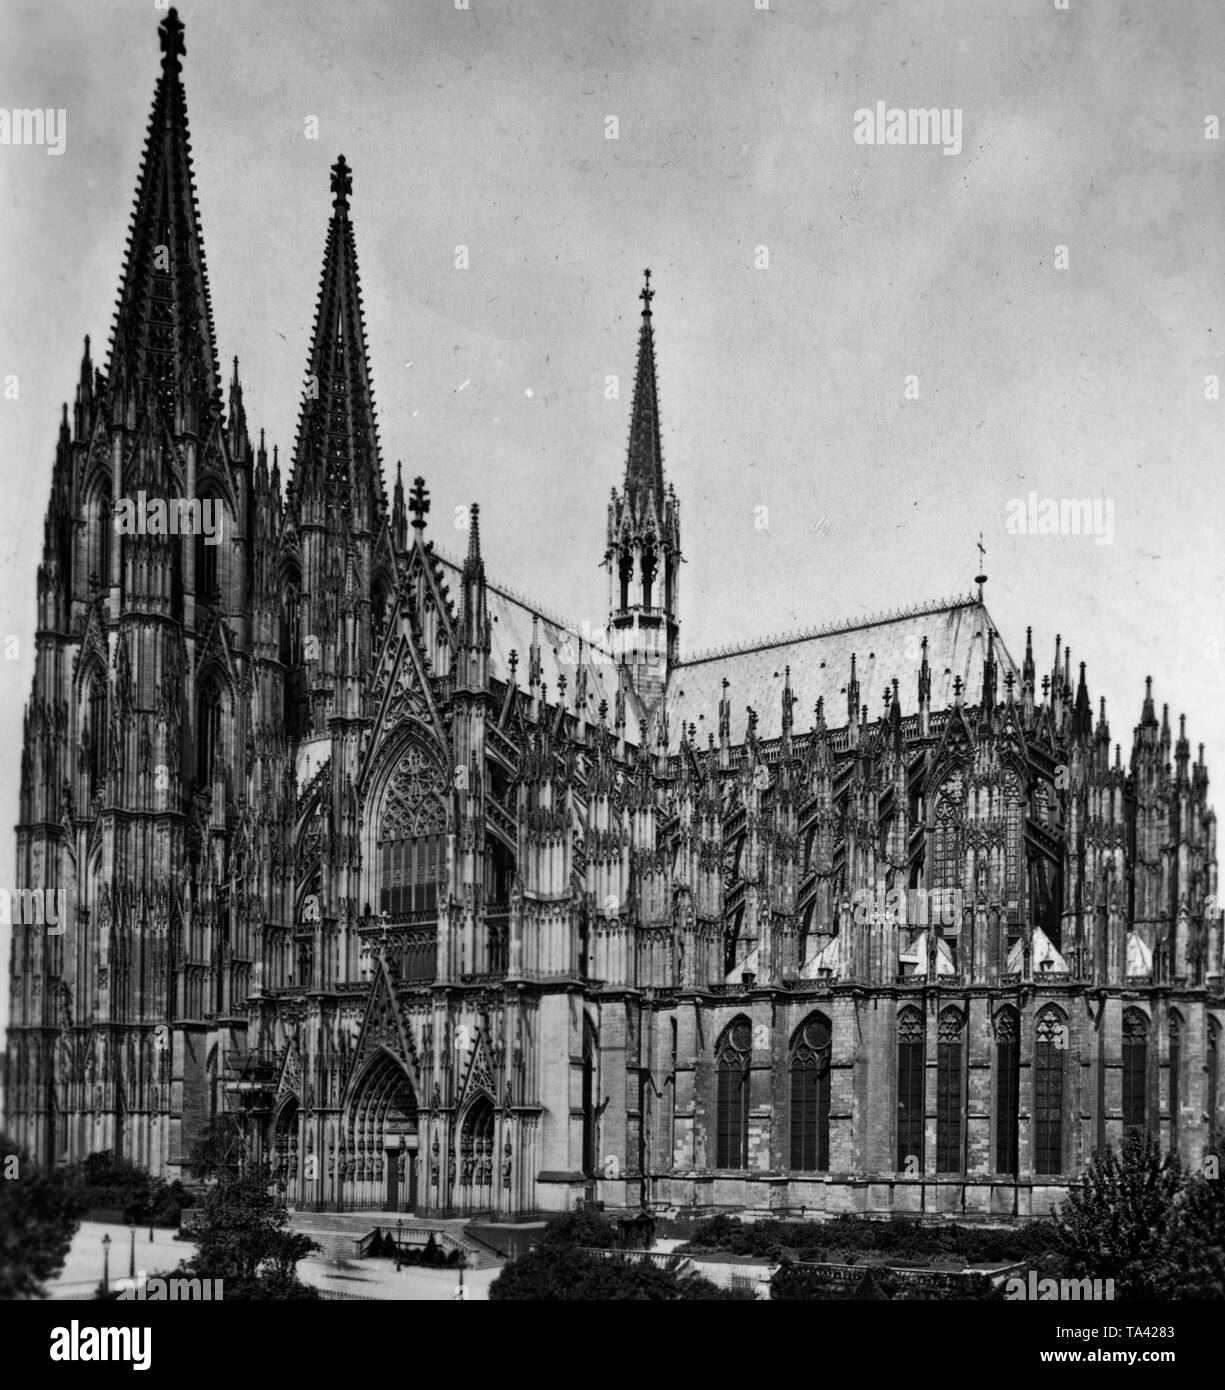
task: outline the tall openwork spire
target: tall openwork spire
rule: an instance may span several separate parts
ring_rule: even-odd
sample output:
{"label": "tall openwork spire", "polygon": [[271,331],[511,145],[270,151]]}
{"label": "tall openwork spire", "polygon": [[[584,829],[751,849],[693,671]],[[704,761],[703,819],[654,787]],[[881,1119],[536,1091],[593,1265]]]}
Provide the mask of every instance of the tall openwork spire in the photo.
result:
{"label": "tall openwork spire", "polygon": [[184,26],[173,8],[159,27],[162,60],[141,168],[113,330],[108,378],[112,392],[150,386],[169,423],[174,423],[176,405],[182,402],[189,412],[188,423],[201,430],[208,416],[221,411],[221,384],[191,156],[181,62],[185,51]]}
{"label": "tall openwork spire", "polygon": [[643,307],[639,338],[637,367],[626,469],[625,493],[630,512],[637,513],[642,498],[652,492],[658,506],[663,504],[664,484],[653,335],[651,302],[655,294],[650,285],[650,269],[644,270],[644,287],[640,293]]}
{"label": "tall openwork spire", "polygon": [[662,697],[669,668],[679,660],[678,586],[681,561],[679,505],[672,489],[665,489],[660,437],[651,305],[654,294],[647,269],[641,294],[643,308],[624,492],[619,496],[614,488],[610,502],[604,564],[609,576],[609,627],[617,661],[626,671],[646,709],[653,712]]}
{"label": "tall openwork spire", "polygon": [[330,170],[333,207],[328,232],[294,460],[294,487],[299,493],[323,487],[336,496],[352,496],[369,486],[375,497],[381,496],[381,468],[371,375],[368,361],[354,233],[349,211],[353,174],[342,154]]}

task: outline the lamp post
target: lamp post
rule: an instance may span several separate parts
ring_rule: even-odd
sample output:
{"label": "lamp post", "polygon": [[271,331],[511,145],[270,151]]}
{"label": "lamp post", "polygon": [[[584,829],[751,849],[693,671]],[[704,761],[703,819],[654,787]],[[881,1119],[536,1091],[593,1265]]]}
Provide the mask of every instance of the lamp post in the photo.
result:
{"label": "lamp post", "polygon": [[467,1259],[465,1252],[461,1250],[459,1253],[459,1258],[457,1262],[457,1267],[459,1271],[459,1284],[456,1291],[456,1301],[466,1301],[467,1297],[466,1289],[464,1283],[464,1271],[466,1267]]}
{"label": "lamp post", "polygon": [[402,1219],[397,1219],[396,1228],[397,1232],[396,1243],[396,1268],[397,1272],[401,1272],[401,1262],[402,1240],[403,1223]]}
{"label": "lamp post", "polygon": [[111,1243],[111,1239],[108,1233],[103,1235],[102,1242],[104,1253],[104,1265],[102,1289],[104,1298],[109,1296],[109,1248]]}
{"label": "lamp post", "polygon": [[130,1252],[129,1277],[134,1280],[136,1276],[135,1253],[135,1221],[134,1216],[129,1216],[130,1236]]}

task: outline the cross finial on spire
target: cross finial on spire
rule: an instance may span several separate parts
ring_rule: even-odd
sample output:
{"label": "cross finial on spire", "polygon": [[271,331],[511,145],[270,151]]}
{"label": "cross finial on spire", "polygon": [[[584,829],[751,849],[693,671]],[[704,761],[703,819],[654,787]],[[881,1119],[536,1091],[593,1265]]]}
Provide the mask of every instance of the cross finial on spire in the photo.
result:
{"label": "cross finial on spire", "polygon": [[429,495],[424,486],[424,478],[419,476],[414,479],[413,487],[410,492],[408,502],[409,509],[413,514],[413,528],[419,530],[423,530],[425,526],[425,516],[430,509]]}
{"label": "cross finial on spire", "polygon": [[184,26],[178,16],[176,9],[170,8],[166,18],[159,26],[159,38],[163,55],[163,65],[178,66],[178,58],[185,54]]}
{"label": "cross finial on spire", "polygon": [[650,305],[655,293],[650,286],[651,271],[648,267],[644,271],[644,288],[640,293],[640,297],[644,304],[644,316],[649,316],[651,313]]}
{"label": "cross finial on spire", "polygon": [[348,208],[348,198],[352,191],[352,180],[351,171],[342,153],[331,168],[331,190],[334,196],[334,208]]}
{"label": "cross finial on spire", "polygon": [[981,604],[983,597],[983,586],[987,580],[987,576],[985,572],[985,548],[983,542],[983,534],[980,530],[980,535],[977,547],[979,554],[979,573],[976,577],[975,581],[978,586],[978,600]]}

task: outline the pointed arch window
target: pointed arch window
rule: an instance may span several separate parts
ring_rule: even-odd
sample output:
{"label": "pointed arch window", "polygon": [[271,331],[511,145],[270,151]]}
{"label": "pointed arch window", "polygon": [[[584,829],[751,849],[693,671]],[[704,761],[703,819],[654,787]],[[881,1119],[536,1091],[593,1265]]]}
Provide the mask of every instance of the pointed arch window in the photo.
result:
{"label": "pointed arch window", "polygon": [[582,1170],[585,1177],[595,1177],[597,1165],[597,1150],[596,1075],[598,1052],[598,1036],[591,1020],[586,1018],[583,1025],[582,1078],[582,1095],[581,1099],[583,1124],[582,1145]]}
{"label": "pointed arch window", "polygon": [[282,664],[290,668],[296,667],[301,659],[300,622],[300,581],[295,570],[288,577],[283,588],[282,617],[279,646],[279,653]]}
{"label": "pointed arch window", "polygon": [[103,590],[109,588],[111,573],[111,558],[115,523],[111,489],[108,481],[104,482],[98,491],[97,504],[97,538],[95,562],[89,577],[92,585],[92,574],[97,573],[99,587]]}
{"label": "pointed arch window", "polygon": [[1168,1018],[1169,1088],[1170,1136],[1170,1151],[1177,1154],[1179,1145],[1179,1128],[1181,1092],[1181,1055],[1182,1021],[1181,1016],[1175,1011],[1171,1011]]}
{"label": "pointed arch window", "polygon": [[1122,1056],[1122,1116],[1124,1127],[1147,1127],[1148,1020],[1142,1012],[1134,1008],[1126,1010],[1123,1021]]}
{"label": "pointed arch window", "polygon": [[717,1049],[716,1072],[716,1167],[723,1169],[742,1169],[748,1167],[748,1130],[752,1033],[748,1019],[737,1019],[725,1031]]}
{"label": "pointed arch window", "polygon": [[1019,1086],[1019,1041],[1020,1025],[1018,1013],[1012,1007],[1005,1007],[996,1016],[996,1171],[1013,1175],[1018,1174]]}
{"label": "pointed arch window", "polygon": [[389,598],[390,589],[386,580],[380,576],[373,589],[371,607],[371,654],[372,660],[377,658],[381,650],[389,614],[390,603]]}
{"label": "pointed arch window", "polygon": [[1034,1077],[1034,1130],[1035,1172],[1044,1175],[1061,1174],[1063,1168],[1064,1060],[1067,1051],[1068,1029],[1062,1013],[1053,1006],[1048,1006],[1038,1015],[1035,1036]]}
{"label": "pointed arch window", "polygon": [[918,1175],[923,1172],[925,1114],[924,1091],[925,1052],[923,1015],[914,1007],[906,1007],[898,1016],[897,1099],[897,1171]]}
{"label": "pointed arch window", "polygon": [[199,786],[211,785],[214,764],[221,751],[221,719],[222,705],[220,692],[214,683],[208,681],[200,692],[197,705],[196,740],[196,781]]}
{"label": "pointed arch window", "polygon": [[937,1085],[937,1171],[944,1173],[958,1173],[963,1167],[962,1151],[963,1081],[965,1016],[959,1009],[949,1007],[940,1014],[938,1028]]}
{"label": "pointed arch window", "polygon": [[[201,494],[199,498],[201,523],[194,537],[195,555],[196,593],[198,602],[213,605],[220,602],[219,558],[220,543],[210,543],[226,533],[223,517],[223,504],[215,498]],[[204,535],[203,517],[210,513],[219,533],[214,538]]]}
{"label": "pointed arch window", "polygon": [[1024,861],[1021,790],[1020,779],[1014,774],[1009,774],[1005,781],[1004,792],[1004,827],[1005,843],[1004,866],[1005,890],[1005,910],[1009,923],[1018,923],[1020,916],[1020,902],[1022,878],[1021,867]]}
{"label": "pointed arch window", "polygon": [[657,557],[655,551],[648,546],[643,552],[641,561],[642,579],[642,604],[644,610],[650,610],[652,606],[653,591],[657,568]]}
{"label": "pointed arch window", "polygon": [[439,877],[445,866],[444,839],[446,816],[440,796],[444,786],[440,766],[413,744],[402,757],[387,786],[376,846],[380,871],[379,909],[394,917],[412,914],[433,914],[437,909]]}
{"label": "pointed arch window", "polygon": [[937,888],[961,888],[962,865],[960,811],[957,802],[947,795],[941,794],[937,799],[931,856],[931,886]]}
{"label": "pointed arch window", "polygon": [[790,1058],[790,1168],[796,1171],[829,1172],[829,1125],[831,1102],[831,1070],[832,1033],[829,1019],[816,1013],[804,1023],[793,1037]]}
{"label": "pointed arch window", "polygon": [[87,723],[89,740],[88,764],[89,792],[91,798],[104,787],[106,774],[107,721],[107,680],[103,671],[99,670],[94,673],[89,690]]}

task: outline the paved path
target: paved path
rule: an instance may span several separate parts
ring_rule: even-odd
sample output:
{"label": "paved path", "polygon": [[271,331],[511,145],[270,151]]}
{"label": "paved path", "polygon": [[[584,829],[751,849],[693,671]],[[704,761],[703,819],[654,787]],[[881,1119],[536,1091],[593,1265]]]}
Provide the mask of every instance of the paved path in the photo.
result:
{"label": "paved path", "polygon": [[[459,1272],[454,1269],[429,1269],[407,1266],[397,1274],[393,1260],[377,1258],[350,1262],[338,1261],[324,1263],[309,1259],[299,1262],[298,1271],[303,1281],[325,1289],[365,1298],[389,1300],[451,1301],[457,1298]],[[464,1270],[465,1297],[472,1301],[487,1301],[489,1287],[500,1271],[496,1269]]]}
{"label": "paved path", "polygon": [[[102,1280],[104,1260],[103,1235],[110,1235],[109,1269],[112,1286],[118,1279],[129,1277],[132,1228],[115,1223],[86,1221],[81,1224],[74,1237],[64,1266],[59,1275],[47,1284],[47,1295],[53,1299],[91,1299]],[[150,1276],[168,1274],[194,1253],[194,1243],[177,1240],[175,1230],[154,1227],[154,1242],[149,1242],[149,1228],[137,1226],[135,1230],[135,1262],[138,1275],[143,1271]]]}
{"label": "paved path", "polygon": [[[309,1258],[299,1262],[298,1275],[305,1282],[327,1290],[379,1300],[451,1301],[455,1299],[459,1279],[458,1270],[406,1267],[397,1274],[393,1260],[377,1259],[323,1261]],[[128,1276],[131,1246],[131,1229],[125,1225],[86,1221],[77,1229],[62,1272],[46,1285],[49,1298],[61,1300],[91,1300],[103,1277],[103,1235],[111,1236],[109,1263],[111,1283]],[[150,1244],[148,1227],[136,1227],[135,1258],[137,1274],[168,1275],[194,1253],[194,1242],[177,1240],[172,1230],[154,1227],[154,1241]],[[464,1270],[464,1284],[469,1301],[487,1301],[489,1288],[498,1273],[498,1269]]]}

